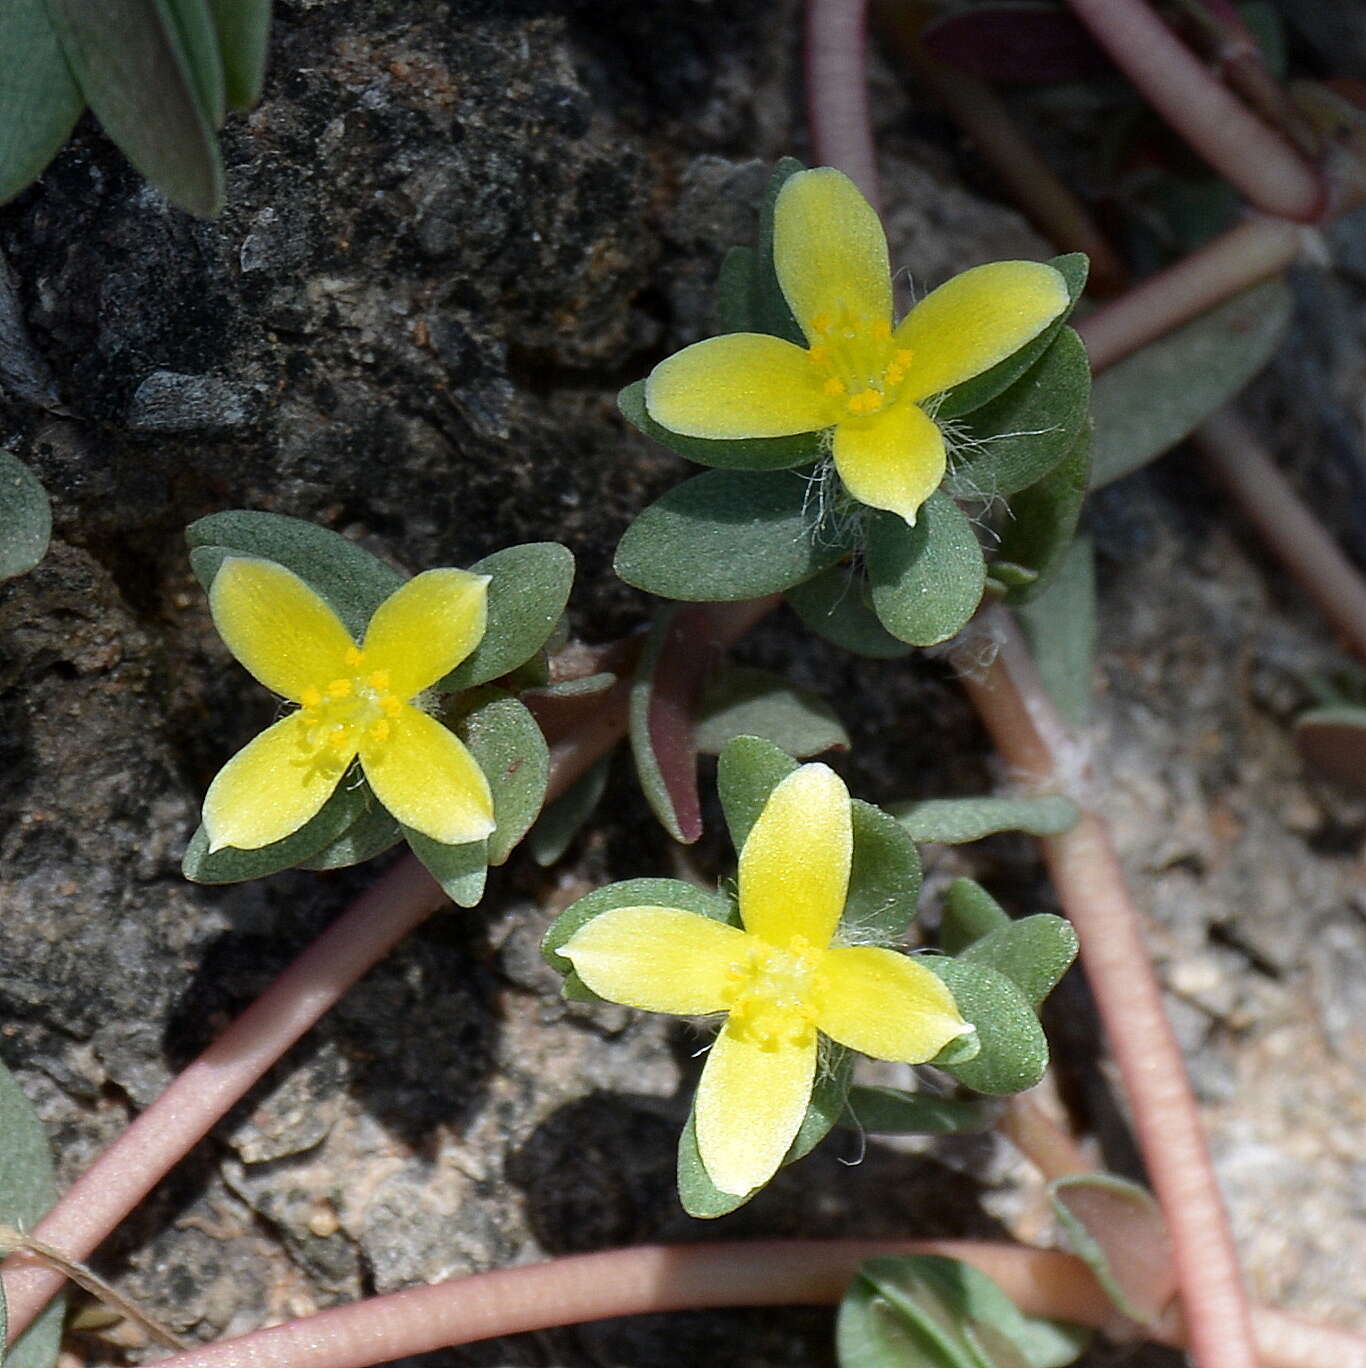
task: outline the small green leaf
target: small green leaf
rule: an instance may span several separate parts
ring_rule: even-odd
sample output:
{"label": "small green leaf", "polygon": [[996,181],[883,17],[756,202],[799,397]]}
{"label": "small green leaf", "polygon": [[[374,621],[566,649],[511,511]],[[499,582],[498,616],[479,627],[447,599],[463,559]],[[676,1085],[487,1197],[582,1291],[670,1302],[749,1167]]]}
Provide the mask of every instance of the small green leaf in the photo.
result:
{"label": "small green leaf", "polygon": [[549,755],[545,739],[529,710],[516,698],[490,687],[474,697],[472,706],[463,716],[458,727],[468,747],[487,779],[492,793],[496,828],[487,841],[488,864],[501,866],[541,812],[548,779]]}
{"label": "small green leaf", "polygon": [[1366,708],[1343,703],[1309,710],[1295,720],[1295,740],[1302,756],[1316,772],[1346,787],[1360,791],[1366,790]]}
{"label": "small green leaf", "polygon": [[949,480],[949,492],[961,498],[1013,495],[1040,480],[1066,456],[1086,421],[1091,383],[1089,360],[1080,339],[1072,329],[1064,328],[1032,368],[991,402],[975,410],[964,425],[964,439]]}
{"label": "small green leaf", "polygon": [[1066,723],[1082,729],[1090,718],[1096,632],[1096,593],[1094,549],[1089,535],[1077,535],[1042,592],[1018,607],[1018,618],[1031,647],[1043,685]]}
{"label": "small green leaf", "polygon": [[645,403],[646,382],[642,379],[625,388],[618,396],[618,405],[624,417],[640,432],[681,455],[700,464],[720,469],[777,470],[809,464],[821,457],[825,433],[820,431],[784,437],[723,440],[699,438],[673,432],[659,424],[649,415]]}
{"label": "small green leaf", "polygon": [[836,1342],[840,1368],[1060,1368],[1076,1359],[1087,1344],[1088,1332],[1042,1319],[1023,1315],[995,1282],[965,1262],[939,1256],[919,1255],[867,1259],[840,1306]]}
{"label": "small green leaf", "polygon": [[1042,1078],[1048,1062],[1047,1042],[1027,996],[1013,980],[988,965],[928,955],[918,961],[948,985],[963,1017],[976,1027],[980,1046],[978,1054],[968,1062],[950,1064],[938,1059],[934,1062],[974,1090],[991,1095],[1013,1094],[1035,1086]]}
{"label": "small green leaf", "polygon": [[1010,502],[1010,519],[1003,534],[999,550],[1001,559],[1034,571],[1036,579],[1011,589],[1006,600],[1012,604],[1027,602],[1043,591],[1061,568],[1071,546],[1087,490],[1090,467],[1090,432],[1083,429],[1068,454],[1042,479],[1014,496]]}
{"label": "small green leaf", "polygon": [[986,965],[1005,975],[1019,987],[1036,1011],[1076,958],[1079,943],[1072,925],[1063,918],[1049,914],[1034,914],[998,927],[972,942],[957,956],[960,961]]}
{"label": "small green leaf", "polygon": [[842,558],[853,548],[849,528],[840,529],[828,512],[823,518],[811,484],[805,477],[790,471],[712,470],[687,481],[644,510],[622,537],[615,558],[616,573],[629,584],[664,597],[695,602],[743,600],[788,589]]}
{"label": "small green leaf", "polygon": [[1043,332],[1016,352],[988,370],[947,392],[935,411],[937,420],[941,422],[959,418],[983,406],[1012,385],[1031,368],[1052,345],[1068,319],[1084,287],[1089,269],[1089,261],[1083,253],[1072,253],[1050,259],[1049,264],[1063,276],[1069,292],[1069,306]]}
{"label": "small green leaf", "polygon": [[48,14],[72,74],[103,128],[142,174],[159,186],[178,206],[204,218],[217,215],[223,199],[223,170],[211,118],[206,116],[187,50],[171,14],[169,0],[104,0],[97,6],[85,0],[46,0]]}
{"label": "small green leaf", "polygon": [[916,915],[921,883],[921,864],[917,848],[902,825],[881,809],[855,798],[851,804],[853,846],[847,902],[840,924],[843,938],[855,944],[899,942],[908,924]]}
{"label": "small green leaf", "polygon": [[999,1109],[991,1104],[947,1099],[888,1087],[857,1086],[850,1087],[844,1112],[839,1121],[840,1126],[872,1134],[941,1134],[976,1133],[988,1130],[994,1125]]}
{"label": "small green leaf", "polygon": [[8,0],[0,6],[0,203],[12,198],[39,176],[68,137],[85,104],[79,88],[73,78],[47,15],[44,0]]}
{"label": "small green leaf", "polygon": [[679,880],[655,878],[646,878],[620,882],[598,889],[573,903],[556,917],[542,939],[542,953],[547,962],[562,975],[573,975],[572,963],[557,952],[583,925],[604,912],[622,907],[655,906],[678,908],[733,925],[739,926],[738,912],[730,899]]}
{"label": "small green leaf", "polygon": [[187,61],[200,111],[214,129],[221,127],[226,111],[223,62],[214,21],[210,12],[209,0],[165,0],[165,11]]}
{"label": "small green leaf", "polygon": [[559,543],[543,542],[508,547],[470,566],[470,572],[491,576],[488,588],[488,626],[484,637],[469,657],[434,687],[443,692],[467,689],[504,676],[531,658],[550,636],[565,609],[574,576],[574,556]]}
{"label": "small green leaf", "polygon": [[35,567],[46,553],[51,535],[51,509],[45,490],[29,468],[5,451],[0,451],[0,581],[26,573]]}
{"label": "small green leaf", "polygon": [[716,311],[721,333],[760,331],[758,315],[759,266],[755,249],[745,246],[736,246],[729,249],[723,258],[716,285],[717,296]]}
{"label": "small green leaf", "polygon": [[362,815],[335,840],[311,856],[298,862],[298,867],[318,871],[354,866],[384,853],[403,839],[402,829],[385,808],[380,806],[377,799],[373,799]]}
{"label": "small green leaf", "polygon": [[597,806],[605,789],[611,766],[611,754],[603,756],[583,775],[561,795],[546,806],[526,836],[526,845],[537,864],[547,868],[560,859]]}
{"label": "small green leaf", "polygon": [[402,833],[413,853],[455,904],[468,908],[477,905],[483,894],[488,864],[488,840],[451,845],[438,842],[420,832],[403,826]]}
{"label": "small green leaf", "polygon": [[798,687],[770,672],[749,667],[733,666],[718,672],[702,697],[695,728],[695,743],[699,753],[717,755],[729,740],[744,735],[766,738],[796,758],[807,758],[833,749],[848,750],[850,738],[829,704],[817,694]]}
{"label": "small green leaf", "polygon": [[1108,368],[1094,381],[1092,411],[1095,427],[1090,485],[1097,489],[1142,467],[1184,439],[1199,423],[1234,397],[1265,365],[1279,346],[1291,313],[1291,294],[1285,282],[1278,278],[1252,287]]}
{"label": "small green leaf", "polygon": [[902,823],[915,841],[954,844],[970,843],[1000,832],[1020,831],[1037,836],[1057,835],[1071,828],[1079,818],[1079,809],[1069,800],[1060,796],[1025,798],[995,798],[991,797],[930,800],[889,805],[888,811]]}
{"label": "small green leaf", "polygon": [[1108,1173],[1070,1175],[1051,1182],[1048,1189],[1050,1201],[1074,1253],[1086,1263],[1117,1308],[1125,1315],[1145,1326],[1158,1322],[1178,1292],[1170,1246],[1161,1209],[1145,1188]]}
{"label": "small green leaf", "polygon": [[943,493],[935,491],[921,508],[914,528],[896,514],[881,511],[872,522],[868,540],[867,561],[874,610],[885,628],[896,638],[920,646],[934,645],[953,636],[969,621],[981,601],[986,572],[982,553],[972,526],[965,514]]}
{"label": "small green leaf", "polygon": [[[0,1221],[22,1230],[31,1230],[57,1200],[50,1143],[36,1112],[7,1068],[0,1064],[0,1134],[5,1138],[0,1150]],[[0,1318],[0,1350],[5,1368],[51,1368],[58,1358],[65,1314],[65,1295],[60,1295],[45,1308],[15,1344],[9,1346],[7,1310]]]}
{"label": "small green leaf", "polygon": [[945,893],[939,938],[940,947],[946,954],[956,956],[977,940],[1011,923],[1011,918],[994,898],[979,884],[969,878],[958,878],[951,883]]}
{"label": "small green leaf", "polygon": [[228,107],[235,109],[249,109],[258,102],[264,81],[271,16],[271,0],[208,0],[223,63]]}
{"label": "small green leaf", "polygon": [[375,799],[368,786],[362,781],[359,763],[354,761],[316,815],[289,836],[263,847],[249,850],[226,846],[210,854],[206,832],[202,824],[194,834],[182,860],[182,873],[190,881],[206,884],[233,883],[266,876],[301,864],[331,845],[368,812]]}
{"label": "small green leaf", "polygon": [[[298,519],[262,512],[234,510],[205,517],[190,525],[186,533],[196,574],[207,589],[225,554],[253,556],[277,562],[301,577],[332,606],[354,637],[360,641],[375,609],[404,583],[406,578],[354,543],[332,531]],[[202,548],[216,548],[219,555],[195,554]]]}
{"label": "small green leaf", "polygon": [[757,331],[771,333],[804,348],[806,340],[779,285],[773,258],[774,216],[777,198],[785,182],[793,175],[805,169],[798,159],[785,156],[776,163],[760,208],[757,255]]}
{"label": "small green leaf", "polygon": [[729,741],[720,753],[717,771],[717,790],[732,841],[737,852],[741,850],[754,823],[761,813],[774,787],[798,768],[798,762],[773,743],[759,737],[740,737]]}
{"label": "small green leaf", "polygon": [[870,605],[866,578],[862,571],[851,566],[836,564],[787,591],[786,599],[806,627],[832,643],[858,655],[879,659],[897,659],[909,654],[914,648],[892,636],[880,623]]}

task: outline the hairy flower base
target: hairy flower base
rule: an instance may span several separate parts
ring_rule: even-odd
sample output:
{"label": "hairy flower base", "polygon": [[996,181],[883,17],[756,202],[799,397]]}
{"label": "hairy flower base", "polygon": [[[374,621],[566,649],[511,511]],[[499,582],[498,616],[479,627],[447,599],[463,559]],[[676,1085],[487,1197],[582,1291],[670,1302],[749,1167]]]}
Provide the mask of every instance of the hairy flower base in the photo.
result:
{"label": "hairy flower base", "polygon": [[1067,307],[1069,296],[1063,277],[1049,265],[1019,261],[988,264],[965,272],[929,294],[895,327],[888,247],[877,215],[848,178],[827,167],[790,176],[779,193],[774,212],[774,266],[784,295],[808,344],[805,348],[768,334],[734,333],[700,342],[659,363],[646,382],[646,407],[653,420],[676,433],[715,440],[779,437],[830,429],[835,466],[851,495],[864,505],[896,512],[910,522],[944,476],[947,458],[943,433],[926,411],[926,401],[993,366],[1034,338]]}
{"label": "hairy flower base", "polygon": [[493,830],[492,797],[485,777],[460,740],[422,709],[419,696],[466,657],[484,636],[487,578],[451,568],[426,572],[405,584],[378,608],[359,647],[327,603],[294,573],[272,562],[231,556],[220,566],[209,596],[215,623],[232,652],[263,684],[301,707],[249,743],[218,775],[205,798],[204,820],[211,851],[228,846],[253,850],[289,836],[318,812],[356,757],[379,801],[400,823],[447,845],[481,840]]}
{"label": "hairy flower base", "polygon": [[888,949],[832,945],[845,902],[853,853],[850,799],[842,781],[824,765],[809,763],[775,786],[740,855],[739,904],[743,929],[677,908],[646,906],[613,908],[588,921],[560,949],[587,986],[600,996],[638,1008],[687,1015],[727,1013],[725,1024],[709,1052],[697,1095],[695,1114],[699,1153],[713,1184],[722,1192],[742,1196],[765,1184],[779,1167],[807,1111],[816,1075],[820,1034],[876,1058],[918,1063],[934,1057],[949,1041],[970,1031],[941,980],[905,955]]}

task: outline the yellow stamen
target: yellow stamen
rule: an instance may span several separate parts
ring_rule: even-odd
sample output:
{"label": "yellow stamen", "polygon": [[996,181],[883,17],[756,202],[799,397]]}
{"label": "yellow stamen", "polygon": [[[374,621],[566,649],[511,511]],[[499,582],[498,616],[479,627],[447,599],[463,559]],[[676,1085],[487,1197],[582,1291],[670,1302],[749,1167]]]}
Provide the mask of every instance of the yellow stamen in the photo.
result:
{"label": "yellow stamen", "polygon": [[391,732],[391,725],[388,720],[381,719],[373,724],[370,730],[371,738],[377,742],[383,742],[389,739]]}
{"label": "yellow stamen", "polygon": [[837,378],[832,376],[826,380],[823,389],[823,393],[830,397],[838,397],[846,394],[846,388],[842,381]]}
{"label": "yellow stamen", "polygon": [[891,328],[889,322],[879,319],[872,324],[870,331],[874,340],[883,341],[890,339],[891,335]]}
{"label": "yellow stamen", "polygon": [[351,695],[353,688],[352,679],[342,678],[331,681],[326,687],[327,694],[334,699],[341,699]]}
{"label": "yellow stamen", "polygon": [[828,314],[822,313],[812,318],[811,322],[812,330],[821,334],[825,334],[829,332],[832,324],[832,320]]}
{"label": "yellow stamen", "polygon": [[378,670],[368,675],[367,682],[371,688],[380,693],[386,693],[390,686],[390,673],[386,670]]}
{"label": "yellow stamen", "polygon": [[894,354],[894,360],[895,364],[905,367],[909,366],[915,353],[910,349],[902,348],[896,350]]}
{"label": "yellow stamen", "polygon": [[393,696],[386,696],[380,700],[380,706],[387,716],[391,718],[396,717],[401,710],[403,705],[399,699]]}
{"label": "yellow stamen", "polygon": [[895,363],[893,363],[886,368],[883,375],[884,380],[891,386],[899,385],[905,377],[905,371],[903,367]]}
{"label": "yellow stamen", "polygon": [[830,361],[830,349],[821,343],[808,349],[808,362],[814,365],[825,366]]}
{"label": "yellow stamen", "polygon": [[884,397],[877,389],[869,388],[858,394],[851,396],[847,403],[848,410],[855,415],[867,415],[878,411],[883,406]]}
{"label": "yellow stamen", "polygon": [[307,710],[317,709],[322,703],[323,697],[321,691],[314,687],[309,687],[303,690],[301,700],[302,706]]}
{"label": "yellow stamen", "polygon": [[338,727],[329,735],[327,744],[336,752],[344,752],[350,749],[352,744],[351,729],[347,727]]}
{"label": "yellow stamen", "polygon": [[347,649],[344,659],[346,664],[354,667],[360,665],[364,658],[364,653],[358,648],[354,646]]}

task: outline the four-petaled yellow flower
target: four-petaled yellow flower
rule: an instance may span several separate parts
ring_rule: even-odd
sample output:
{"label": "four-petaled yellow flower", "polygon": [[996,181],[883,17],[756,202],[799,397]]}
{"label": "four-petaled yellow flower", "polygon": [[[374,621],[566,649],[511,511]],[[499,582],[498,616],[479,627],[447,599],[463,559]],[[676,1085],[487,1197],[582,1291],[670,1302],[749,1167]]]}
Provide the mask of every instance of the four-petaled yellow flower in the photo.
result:
{"label": "four-petaled yellow flower", "polygon": [[457,569],[428,570],[401,586],[374,613],[359,647],[330,606],[297,575],[272,561],[229,556],[216,573],[209,596],[214,623],[232,653],[266,687],[301,706],[253,740],[220,771],[206,795],[203,815],[210,851],[229,846],[253,850],[289,836],[320,810],[356,756],[378,800],[401,824],[445,844],[469,843],[487,836],[495,825],[488,781],[463,743],[413,701],[468,656],[485,634],[488,577]]}
{"label": "four-petaled yellow flower", "polygon": [[793,772],[774,789],[739,854],[739,904],[744,930],[676,907],[640,906],[609,909],[586,923],[559,949],[593,993],[644,1010],[686,1015],[729,1013],[709,1053],[695,1102],[698,1151],[712,1183],[724,1193],[743,1196],[766,1183],[778,1169],[806,1113],[818,1068],[818,1033],[875,1058],[917,1063],[933,1058],[949,1041],[970,1032],[943,983],[929,970],[891,949],[831,945],[846,901],[852,850],[851,803],[841,778],[822,764],[808,764]]}
{"label": "four-petaled yellow flower", "polygon": [[694,344],[659,364],[646,381],[645,404],[654,421],[681,435],[720,440],[777,437],[833,429],[831,448],[838,475],[855,501],[902,515],[909,523],[946,474],[945,438],[924,405],[935,396],[992,367],[1035,337],[1067,307],[1069,296],[1063,276],[1046,264],[1018,261],[992,263],[963,272],[923,298],[894,329],[888,249],[878,216],[851,181],[837,170],[818,168],[790,176],[779,192],[774,211],[773,258],[779,285],[808,344],[805,349],[775,336],[752,333],[726,334]]}

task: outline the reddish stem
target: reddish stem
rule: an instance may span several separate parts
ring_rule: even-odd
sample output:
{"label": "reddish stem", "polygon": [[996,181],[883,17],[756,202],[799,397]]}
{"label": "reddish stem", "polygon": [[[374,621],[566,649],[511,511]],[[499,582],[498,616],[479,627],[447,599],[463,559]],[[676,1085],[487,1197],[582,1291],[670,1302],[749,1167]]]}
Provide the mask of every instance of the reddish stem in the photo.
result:
{"label": "reddish stem", "polygon": [[1323,180],[1279,133],[1268,127],[1217,81],[1142,0],[1068,0],[1078,17],[1163,118],[1184,137],[1191,147],[1265,213],[1299,221],[1312,222],[1327,208],[1328,198]]}
{"label": "reddish stem", "polygon": [[[1186,1080],[1182,1056],[1166,1017],[1142,938],[1140,915],[1128,892],[1104,822],[1088,811],[1070,832],[1040,842],[1060,900],[1079,937],[1081,959],[1131,1105],[1136,1133],[1170,1232],[1193,1355],[1202,1368],[1254,1368],[1255,1351],[1231,1233],[1205,1145],[1197,1106]],[[998,647],[996,658],[983,675],[965,677],[963,684],[1015,779],[1032,791],[1061,792],[1080,799],[1078,751],[1042,686],[1025,643],[1008,615],[993,607],[982,618]]]}
{"label": "reddish stem", "polygon": [[1366,581],[1313,514],[1302,503],[1250,429],[1232,410],[1226,409],[1206,420],[1193,436],[1210,474],[1227,490],[1237,505],[1352,651],[1366,663]]}
{"label": "reddish stem", "polygon": [[808,122],[815,164],[839,167],[850,176],[872,205],[878,205],[880,197],[865,78],[866,0],[809,0],[807,7],[806,52]]}

